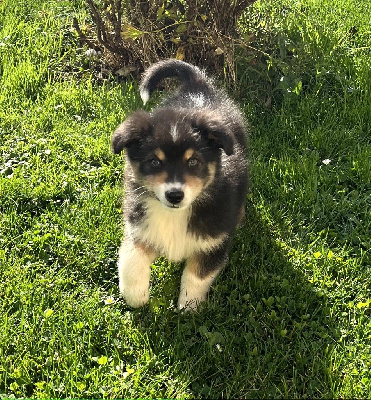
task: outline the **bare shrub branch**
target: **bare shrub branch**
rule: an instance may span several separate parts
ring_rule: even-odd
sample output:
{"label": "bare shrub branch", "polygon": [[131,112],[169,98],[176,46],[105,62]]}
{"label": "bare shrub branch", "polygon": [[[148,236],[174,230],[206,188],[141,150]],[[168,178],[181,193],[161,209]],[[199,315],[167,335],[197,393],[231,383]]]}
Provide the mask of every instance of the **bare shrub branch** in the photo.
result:
{"label": "bare shrub branch", "polygon": [[225,68],[226,76],[233,84],[235,80],[235,47],[241,43],[238,32],[238,20],[245,9],[257,0],[155,0],[151,1],[133,0],[104,0],[101,4],[93,0],[86,0],[95,27],[88,37],[79,26],[78,22],[74,19],[74,26],[81,40],[91,47],[97,43],[103,48],[106,61],[114,68],[125,67],[136,75],[140,73],[152,63],[164,58],[175,57],[198,65],[212,71],[221,71]]}

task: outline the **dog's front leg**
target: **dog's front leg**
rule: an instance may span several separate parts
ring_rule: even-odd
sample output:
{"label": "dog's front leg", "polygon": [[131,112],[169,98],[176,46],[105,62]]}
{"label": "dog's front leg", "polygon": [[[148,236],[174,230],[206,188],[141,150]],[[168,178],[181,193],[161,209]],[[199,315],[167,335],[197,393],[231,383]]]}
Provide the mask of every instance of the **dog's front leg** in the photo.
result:
{"label": "dog's front leg", "polygon": [[210,253],[199,253],[193,256],[188,259],[182,275],[181,282],[180,294],[178,302],[178,308],[187,311],[191,311],[196,310],[198,305],[202,302],[206,300],[207,294],[211,285],[225,265],[228,259],[227,250],[226,245]]}
{"label": "dog's front leg", "polygon": [[129,306],[136,308],[142,306],[148,302],[149,298],[150,266],[156,257],[155,252],[147,246],[129,239],[125,239],[122,243],[119,252],[118,266],[119,280],[119,288],[121,293]]}

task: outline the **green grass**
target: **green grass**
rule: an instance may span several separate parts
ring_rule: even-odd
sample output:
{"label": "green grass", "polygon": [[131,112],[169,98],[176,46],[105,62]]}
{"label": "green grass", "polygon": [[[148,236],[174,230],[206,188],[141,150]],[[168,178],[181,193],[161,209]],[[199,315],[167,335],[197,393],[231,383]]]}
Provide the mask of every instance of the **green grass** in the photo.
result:
{"label": "green grass", "polygon": [[154,266],[150,306],[131,311],[119,297],[116,273],[117,248],[122,237],[121,212],[122,158],[111,154],[109,144],[114,128],[130,111],[141,106],[136,84],[120,84],[113,78],[105,82],[95,81],[71,26],[73,13],[86,14],[78,2],[3,0],[0,7],[0,397],[59,397],[266,398],[371,398],[370,361],[370,173],[371,169],[370,130],[371,100],[370,11],[369,1],[274,1],[257,3],[243,20],[244,34],[255,34],[253,45],[259,50],[254,59],[240,59],[241,104],[251,125],[251,191],[248,201],[246,226],[236,233],[228,267],[214,285],[207,304],[195,315],[180,315],[175,308],[181,268],[160,259]]}

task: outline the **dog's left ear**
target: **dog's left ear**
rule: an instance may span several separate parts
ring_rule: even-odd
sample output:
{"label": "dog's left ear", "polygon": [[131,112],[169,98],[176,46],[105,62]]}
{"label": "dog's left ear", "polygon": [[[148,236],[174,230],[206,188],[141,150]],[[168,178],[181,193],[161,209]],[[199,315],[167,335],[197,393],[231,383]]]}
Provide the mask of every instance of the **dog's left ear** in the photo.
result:
{"label": "dog's left ear", "polygon": [[192,124],[194,128],[198,130],[203,135],[212,142],[218,147],[223,149],[226,154],[229,155],[233,154],[233,149],[235,141],[232,132],[230,128],[221,117],[212,112],[208,113],[206,112],[196,117]]}
{"label": "dog's left ear", "polygon": [[122,152],[124,148],[129,148],[135,143],[139,143],[141,139],[147,136],[150,132],[152,128],[150,121],[150,116],[146,111],[139,110],[130,115],[125,121],[118,126],[113,135],[111,141],[112,149],[115,154],[118,154]]}

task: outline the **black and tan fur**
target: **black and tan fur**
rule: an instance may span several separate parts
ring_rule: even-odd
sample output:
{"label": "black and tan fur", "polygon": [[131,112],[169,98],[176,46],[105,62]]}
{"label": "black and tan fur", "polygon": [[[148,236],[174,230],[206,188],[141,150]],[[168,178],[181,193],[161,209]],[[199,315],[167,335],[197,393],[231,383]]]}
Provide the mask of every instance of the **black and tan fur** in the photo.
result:
{"label": "black and tan fur", "polygon": [[243,217],[247,186],[247,157],[245,124],[242,115],[234,103],[221,91],[216,89],[210,80],[196,67],[181,61],[167,60],[152,65],[144,75],[140,88],[142,99],[146,102],[161,80],[170,77],[176,78],[181,82],[178,91],[149,113],[141,110],[133,113],[116,129],[112,138],[113,153],[119,153],[125,149],[126,162],[125,169],[125,237],[120,247],[118,263],[120,290],[126,301],[131,307],[140,307],[149,301],[150,264],[161,254],[175,261],[187,260],[182,277],[178,307],[185,310],[195,309],[200,302],[204,301],[211,284],[227,262],[229,245],[236,227]]}

